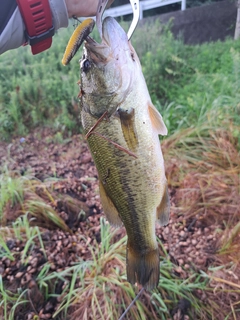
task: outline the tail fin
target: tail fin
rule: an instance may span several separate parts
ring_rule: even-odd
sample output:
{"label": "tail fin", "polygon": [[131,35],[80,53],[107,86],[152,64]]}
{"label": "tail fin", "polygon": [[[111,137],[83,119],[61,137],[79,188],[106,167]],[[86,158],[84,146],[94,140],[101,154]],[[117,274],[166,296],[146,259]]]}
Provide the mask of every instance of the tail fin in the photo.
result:
{"label": "tail fin", "polygon": [[137,252],[132,248],[128,245],[127,248],[127,278],[129,282],[133,284],[137,283],[143,286],[146,290],[151,290],[158,285],[159,280],[160,266],[159,268],[160,261],[158,248],[150,251],[146,253],[141,253]]}

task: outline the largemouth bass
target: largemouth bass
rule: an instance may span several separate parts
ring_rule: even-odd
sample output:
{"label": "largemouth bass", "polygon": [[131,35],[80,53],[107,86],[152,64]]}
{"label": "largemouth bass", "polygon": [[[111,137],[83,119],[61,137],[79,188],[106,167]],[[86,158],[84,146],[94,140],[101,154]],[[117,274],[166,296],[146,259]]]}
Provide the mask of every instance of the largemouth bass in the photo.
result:
{"label": "largemouth bass", "polygon": [[[139,59],[125,32],[115,19],[108,17],[103,21],[102,30],[102,42],[99,44],[89,37],[85,40],[83,56],[80,63],[81,75],[81,115],[83,127],[88,137],[88,143],[96,166],[98,171],[100,196],[103,209],[110,223],[116,226],[124,225],[128,236],[127,249],[127,280],[133,284],[137,283],[150,290],[157,286],[159,281],[159,251],[155,233],[155,223],[158,219],[161,225],[167,224],[169,217],[169,199],[163,159],[158,135],[167,135],[167,130],[160,114],[153,105],[143,76]],[[99,117],[103,117],[100,122]]]}

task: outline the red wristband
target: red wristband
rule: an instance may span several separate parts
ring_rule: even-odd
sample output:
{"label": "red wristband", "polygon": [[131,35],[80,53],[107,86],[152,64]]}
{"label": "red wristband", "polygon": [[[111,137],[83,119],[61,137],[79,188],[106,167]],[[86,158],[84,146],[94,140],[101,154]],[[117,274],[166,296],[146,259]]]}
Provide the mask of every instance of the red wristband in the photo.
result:
{"label": "red wristband", "polygon": [[54,28],[52,24],[52,16],[50,6],[48,0],[16,0],[18,5],[26,27],[26,35],[28,43],[31,45],[32,53],[35,54],[39,53],[51,47],[52,41],[52,37],[54,34]]}

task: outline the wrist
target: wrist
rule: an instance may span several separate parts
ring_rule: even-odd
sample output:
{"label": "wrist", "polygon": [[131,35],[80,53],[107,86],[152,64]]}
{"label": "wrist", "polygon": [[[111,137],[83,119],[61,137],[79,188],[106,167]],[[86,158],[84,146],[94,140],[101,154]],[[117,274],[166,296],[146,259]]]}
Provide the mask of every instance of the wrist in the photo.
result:
{"label": "wrist", "polygon": [[49,2],[51,9],[53,19],[53,23],[55,30],[58,30],[60,28],[69,26],[68,25],[68,13],[66,5],[65,0],[49,0]]}
{"label": "wrist", "polygon": [[74,16],[81,17],[86,17],[95,16],[96,14],[98,3],[98,1],[96,0],[65,0],[68,14],[68,17],[71,18]]}

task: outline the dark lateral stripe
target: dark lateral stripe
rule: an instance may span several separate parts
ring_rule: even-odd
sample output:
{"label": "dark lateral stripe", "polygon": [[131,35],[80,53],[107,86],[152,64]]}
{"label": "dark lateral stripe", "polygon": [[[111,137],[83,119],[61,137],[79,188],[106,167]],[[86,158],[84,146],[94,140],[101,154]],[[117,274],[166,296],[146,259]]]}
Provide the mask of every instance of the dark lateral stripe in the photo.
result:
{"label": "dark lateral stripe", "polygon": [[3,0],[5,1],[1,1],[0,18],[0,34],[2,33],[11,17],[15,10],[17,6],[16,0]]}

